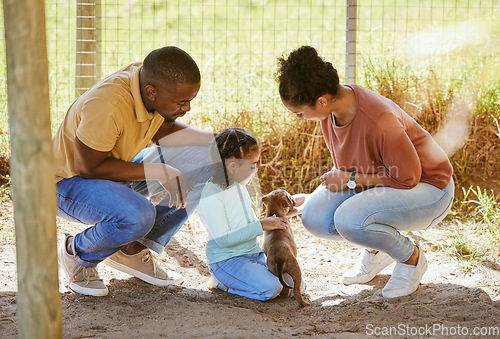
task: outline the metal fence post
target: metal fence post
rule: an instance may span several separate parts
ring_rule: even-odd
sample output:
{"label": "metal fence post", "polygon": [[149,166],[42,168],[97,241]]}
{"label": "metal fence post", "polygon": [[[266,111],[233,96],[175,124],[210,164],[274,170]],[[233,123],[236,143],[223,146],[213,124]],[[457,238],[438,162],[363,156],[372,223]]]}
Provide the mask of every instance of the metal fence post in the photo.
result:
{"label": "metal fence post", "polygon": [[355,83],[356,79],[356,43],[357,9],[357,0],[346,0],[346,59],[345,76],[345,80],[347,84],[351,83]]}
{"label": "metal fence post", "polygon": [[75,84],[75,94],[77,98],[101,78],[101,4],[101,0],[78,0],[77,4],[76,43],[76,61]]}

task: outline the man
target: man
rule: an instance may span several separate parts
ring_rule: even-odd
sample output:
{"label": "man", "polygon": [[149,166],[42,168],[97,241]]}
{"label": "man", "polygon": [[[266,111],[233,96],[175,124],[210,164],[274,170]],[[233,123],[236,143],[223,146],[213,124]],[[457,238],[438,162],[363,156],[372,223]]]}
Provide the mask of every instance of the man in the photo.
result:
{"label": "man", "polygon": [[[58,216],[93,226],[74,236],[67,234],[59,249],[59,259],[69,280],[69,288],[78,293],[103,297],[109,292],[96,270],[97,264],[106,259],[107,264],[155,285],[162,286],[182,282],[182,275],[164,268],[150,253],[150,248],[160,253],[196,207],[203,184],[211,177],[213,169],[209,164],[208,145],[213,138],[213,133],[199,130],[175,121],[190,110],[190,103],[200,90],[200,72],[194,60],[184,50],[170,46],[152,51],[142,62],[133,63],[97,83],[72,104],[54,138],[58,207]],[[146,198],[163,190],[167,192],[162,201],[155,206]],[[152,141],[159,146],[145,148]]]}

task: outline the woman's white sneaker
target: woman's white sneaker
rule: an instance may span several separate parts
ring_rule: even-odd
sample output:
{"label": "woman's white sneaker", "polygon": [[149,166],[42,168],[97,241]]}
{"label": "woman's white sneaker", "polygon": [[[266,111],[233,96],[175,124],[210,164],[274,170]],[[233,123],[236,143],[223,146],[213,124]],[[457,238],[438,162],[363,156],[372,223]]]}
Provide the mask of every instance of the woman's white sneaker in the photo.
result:
{"label": "woman's white sneaker", "polygon": [[416,291],[423,276],[427,269],[428,264],[423,251],[422,251],[418,242],[414,243],[418,247],[419,253],[419,258],[416,266],[399,263],[396,264],[393,274],[387,283],[382,292],[383,297],[388,298],[394,298],[408,295]]}
{"label": "woman's white sneaker", "polygon": [[365,249],[361,254],[356,264],[343,275],[343,282],[345,285],[365,283],[373,279],[377,274],[394,261],[389,255],[385,253],[380,251],[375,254],[371,253]]}

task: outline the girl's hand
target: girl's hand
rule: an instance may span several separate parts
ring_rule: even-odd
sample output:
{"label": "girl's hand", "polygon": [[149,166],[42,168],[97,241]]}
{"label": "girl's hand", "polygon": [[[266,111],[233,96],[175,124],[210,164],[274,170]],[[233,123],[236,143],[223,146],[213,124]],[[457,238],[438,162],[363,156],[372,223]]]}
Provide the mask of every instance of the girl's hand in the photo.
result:
{"label": "girl's hand", "polygon": [[269,231],[277,229],[286,229],[289,227],[288,226],[284,219],[280,217],[276,217],[276,215],[273,215],[273,216],[265,218],[261,220],[260,220],[262,227],[263,231]]}
{"label": "girl's hand", "polygon": [[287,213],[286,217],[293,217],[298,215],[301,214],[305,204],[305,202],[308,196],[308,194],[301,193],[292,196],[295,202],[295,205],[291,211]]}
{"label": "girl's hand", "polygon": [[334,169],[324,174],[320,178],[321,184],[330,190],[334,192],[338,192],[346,188],[348,182],[350,178],[350,172],[346,172],[338,169]]}

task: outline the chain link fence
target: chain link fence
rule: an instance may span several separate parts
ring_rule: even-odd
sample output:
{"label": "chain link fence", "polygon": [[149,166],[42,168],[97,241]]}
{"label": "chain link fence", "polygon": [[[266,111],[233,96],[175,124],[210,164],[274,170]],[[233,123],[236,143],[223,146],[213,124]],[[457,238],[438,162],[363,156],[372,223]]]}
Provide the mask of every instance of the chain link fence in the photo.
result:
{"label": "chain link fence", "polygon": [[[366,80],[364,74],[367,65],[376,69],[392,69],[411,68],[412,72],[424,72],[430,69],[443,79],[452,78],[477,67],[487,67],[488,80],[499,78],[500,20],[500,0],[328,0],[236,0],[81,0],[73,1],[46,1],[46,30],[48,51],[50,92],[53,128],[58,124],[77,94],[91,83],[135,61],[142,60],[151,50],[167,45],[176,45],[188,51],[198,63],[202,73],[202,88],[193,105],[193,112],[201,125],[215,115],[223,116],[245,111],[254,114],[283,111],[274,79],[277,57],[303,44],[313,44],[338,70],[341,77],[346,77],[346,26],[356,34],[349,36],[355,69],[356,82],[363,85]],[[2,116],[7,117],[5,49],[3,14],[0,19],[0,107]],[[4,143],[8,130],[6,117],[0,121],[0,130]],[[351,21],[347,24],[346,19],[348,12]],[[349,13],[347,4],[354,5]]]}

